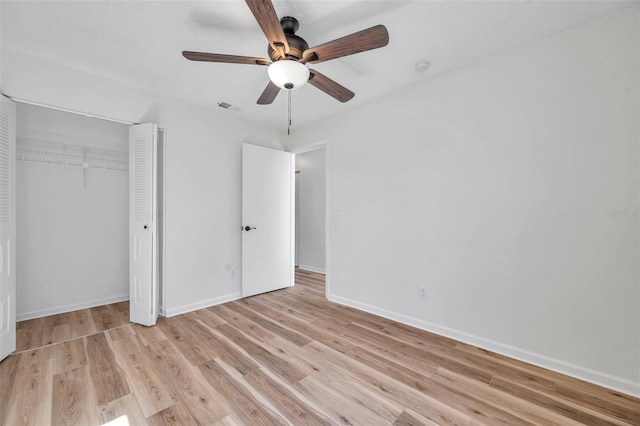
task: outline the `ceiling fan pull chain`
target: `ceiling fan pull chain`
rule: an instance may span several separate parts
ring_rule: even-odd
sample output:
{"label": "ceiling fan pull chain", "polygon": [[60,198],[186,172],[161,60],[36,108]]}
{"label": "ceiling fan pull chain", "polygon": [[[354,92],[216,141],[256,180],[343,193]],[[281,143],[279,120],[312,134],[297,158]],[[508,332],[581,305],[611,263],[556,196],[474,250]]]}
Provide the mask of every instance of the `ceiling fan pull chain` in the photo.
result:
{"label": "ceiling fan pull chain", "polygon": [[288,135],[290,135],[291,125],[291,94],[292,90],[290,88],[288,91],[287,89],[288,95]]}

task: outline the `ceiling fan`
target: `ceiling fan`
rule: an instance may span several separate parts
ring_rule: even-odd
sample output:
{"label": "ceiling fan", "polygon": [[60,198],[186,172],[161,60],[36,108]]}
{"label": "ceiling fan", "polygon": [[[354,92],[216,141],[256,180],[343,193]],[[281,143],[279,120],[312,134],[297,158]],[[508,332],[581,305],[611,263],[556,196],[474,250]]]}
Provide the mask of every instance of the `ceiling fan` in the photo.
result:
{"label": "ceiling fan", "polygon": [[271,104],[281,89],[291,90],[299,88],[307,82],[341,102],[346,102],[353,98],[355,93],[315,70],[308,68],[306,64],[313,64],[386,46],[389,40],[388,31],[383,25],[377,25],[323,44],[310,48],[305,40],[295,34],[299,27],[299,23],[294,17],[285,16],[279,21],[271,0],[245,0],[269,42],[268,51],[269,59],[264,58],[186,51],[181,52],[184,57],[193,61],[216,62],[258,65],[268,66],[269,82],[256,103],[263,105]]}

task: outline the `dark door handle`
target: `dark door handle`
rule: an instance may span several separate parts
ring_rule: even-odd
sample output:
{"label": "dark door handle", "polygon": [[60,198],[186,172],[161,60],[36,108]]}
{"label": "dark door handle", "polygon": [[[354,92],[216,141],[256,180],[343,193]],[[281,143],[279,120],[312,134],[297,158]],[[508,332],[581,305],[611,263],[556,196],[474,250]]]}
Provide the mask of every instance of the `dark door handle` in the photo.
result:
{"label": "dark door handle", "polygon": [[243,229],[246,231],[250,231],[252,229],[256,229],[255,227],[245,226]]}
{"label": "dark door handle", "polygon": [[144,225],[144,229],[147,229],[149,227],[146,225]]}

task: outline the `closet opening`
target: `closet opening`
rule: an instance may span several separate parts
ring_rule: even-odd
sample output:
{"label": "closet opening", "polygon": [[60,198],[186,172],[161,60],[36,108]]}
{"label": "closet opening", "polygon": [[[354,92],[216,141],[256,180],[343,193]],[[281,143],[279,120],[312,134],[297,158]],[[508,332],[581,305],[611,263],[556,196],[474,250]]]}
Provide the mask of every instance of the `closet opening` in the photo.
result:
{"label": "closet opening", "polygon": [[[105,311],[107,323],[129,322],[130,276],[130,239],[129,124],[18,101],[16,105],[16,318],[18,322],[81,310]],[[163,286],[164,170],[164,131],[157,131],[157,182],[155,202],[157,206],[157,261],[154,265],[158,285],[157,298],[158,314],[163,316],[164,296]],[[72,332],[70,324],[56,332],[64,336]]]}

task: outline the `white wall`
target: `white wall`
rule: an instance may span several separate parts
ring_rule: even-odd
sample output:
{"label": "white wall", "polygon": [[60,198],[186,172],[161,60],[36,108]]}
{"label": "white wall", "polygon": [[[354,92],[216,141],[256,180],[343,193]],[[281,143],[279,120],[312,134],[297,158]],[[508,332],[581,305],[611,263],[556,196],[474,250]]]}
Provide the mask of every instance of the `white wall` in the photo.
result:
{"label": "white wall", "polygon": [[[129,292],[128,233],[128,173],[124,171],[88,169],[85,187],[82,168],[69,166],[17,161],[17,193],[16,197],[17,219],[16,295],[18,321],[128,299]],[[31,141],[97,148],[123,152],[126,159],[128,144],[128,126],[18,103],[17,108],[17,139],[18,149]]]}
{"label": "white wall", "polygon": [[298,266],[303,269],[325,273],[325,248],[326,244],[325,221],[326,212],[325,203],[326,164],[325,160],[326,150],[323,148],[295,155],[296,171],[301,171],[298,175],[297,182],[299,192],[298,207],[296,219],[296,228],[299,233],[296,243],[298,244]]}
{"label": "white wall", "polygon": [[[166,130],[166,268],[166,301],[168,316],[240,297],[240,166],[241,142],[247,142],[282,149],[278,132],[236,119],[232,112],[206,109],[143,91],[4,48],[2,52],[2,91],[11,96],[83,112],[135,122],[154,122]],[[239,272],[235,279],[231,277],[232,269]]]}
{"label": "white wall", "polygon": [[[330,215],[329,246],[329,298],[620,390],[640,396],[639,174],[639,16],[637,7],[588,24],[423,83],[364,107],[299,130],[305,141],[329,139],[328,175]],[[428,301],[418,300],[418,286],[428,287]]]}

